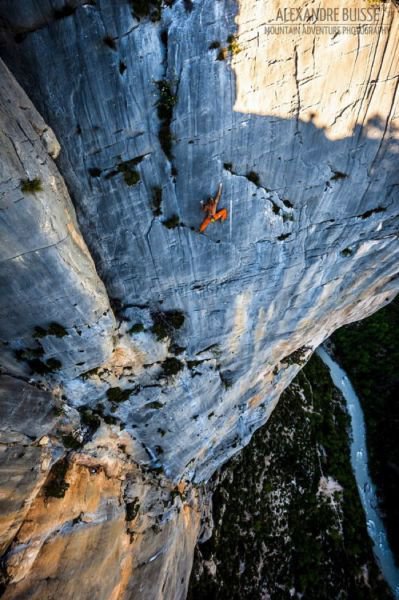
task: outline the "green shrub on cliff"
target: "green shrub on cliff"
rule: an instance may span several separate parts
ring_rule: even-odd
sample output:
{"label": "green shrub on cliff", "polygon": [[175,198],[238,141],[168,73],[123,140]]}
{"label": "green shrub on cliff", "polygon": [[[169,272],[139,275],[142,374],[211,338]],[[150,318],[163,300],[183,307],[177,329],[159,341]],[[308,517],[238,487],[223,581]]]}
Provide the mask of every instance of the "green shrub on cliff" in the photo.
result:
{"label": "green shrub on cliff", "polygon": [[34,194],[43,191],[42,184],[41,180],[38,178],[31,179],[29,179],[21,180],[21,191],[26,194]]}

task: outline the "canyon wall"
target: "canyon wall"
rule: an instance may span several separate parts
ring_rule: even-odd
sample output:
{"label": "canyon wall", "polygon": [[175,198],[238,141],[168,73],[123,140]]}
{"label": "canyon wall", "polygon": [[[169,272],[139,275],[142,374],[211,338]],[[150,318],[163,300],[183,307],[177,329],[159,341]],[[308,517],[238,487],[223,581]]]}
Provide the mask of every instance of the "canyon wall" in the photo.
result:
{"label": "canyon wall", "polygon": [[[1,65],[1,246],[2,438],[4,495],[3,572],[5,598],[61,597],[98,598],[185,598],[194,547],[206,502],[200,487],[222,463],[248,443],[254,431],[267,421],[280,395],[317,346],[339,326],[366,316],[391,300],[398,291],[398,185],[396,166],[398,147],[398,13],[393,5],[381,15],[378,33],[268,33],[267,25],[275,21],[280,2],[209,0],[159,2],[28,0],[22,4],[6,0],[0,5],[1,55],[13,75]],[[203,235],[197,231],[203,217],[200,202],[215,194],[220,182],[224,187],[219,207],[228,209],[228,220],[211,224]]]}

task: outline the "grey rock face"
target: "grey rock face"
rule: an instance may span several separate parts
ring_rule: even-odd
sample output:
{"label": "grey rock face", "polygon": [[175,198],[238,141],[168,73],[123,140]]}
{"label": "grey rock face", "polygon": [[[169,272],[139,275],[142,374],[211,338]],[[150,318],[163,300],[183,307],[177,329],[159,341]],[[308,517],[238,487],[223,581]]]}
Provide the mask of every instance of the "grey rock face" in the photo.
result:
{"label": "grey rock face", "polygon": [[[145,467],[161,469],[170,480],[201,482],[248,442],[253,432],[266,421],[282,392],[317,346],[339,326],[368,315],[393,298],[398,289],[397,102],[398,60],[395,45],[398,35],[398,13],[384,16],[389,32],[365,37],[269,37],[263,29],[275,6],[270,3],[199,0],[163,8],[161,21],[134,18],[129,1],[74,2],[60,13],[61,3],[29,0],[23,3],[2,2],[2,57],[54,131],[62,147],[56,162],[72,197],[84,243],[78,232],[66,189],[50,156],[58,153],[49,128],[28,125],[34,108],[24,111],[18,102],[2,103],[6,168],[2,177],[7,207],[4,244],[2,336],[6,343],[3,362],[9,370],[17,368],[8,348],[21,350],[26,363],[37,346],[31,336],[37,325],[48,329],[39,340],[46,357],[62,361],[57,377],[69,406],[92,411],[115,426],[120,425],[134,440],[131,459]],[[203,235],[197,231],[203,217],[200,202],[215,194],[220,181],[224,186],[219,208],[228,208],[228,221],[211,224]],[[40,175],[45,192],[21,197],[20,180]],[[52,321],[64,327],[68,336],[47,334]],[[108,299],[119,322],[115,337]],[[229,35],[239,36],[235,45]]]}
{"label": "grey rock face", "polygon": [[[189,13],[180,2],[164,10],[161,23],[135,19],[128,3],[101,2],[95,6],[84,4],[62,19],[54,19],[48,6],[40,13],[33,3],[23,13],[12,3],[4,13],[12,27],[26,32],[18,44],[8,35],[4,56],[62,141],[59,164],[73,197],[82,231],[119,317],[131,324],[144,323],[155,312],[178,310],[186,316],[183,327],[174,333],[175,343],[185,350],[177,357],[185,368],[173,378],[153,379],[161,376],[159,350],[153,354],[149,332],[126,336],[128,325],[121,328],[122,343],[145,356],[139,369],[128,367],[115,378],[112,368],[91,384],[69,383],[68,398],[77,405],[99,402],[109,385],[136,390],[125,403],[113,408],[116,417],[145,445],[148,464],[161,465],[170,477],[179,479],[184,473],[198,481],[208,478],[215,468],[249,440],[251,433],[267,419],[281,392],[299,369],[298,361],[285,359],[294,351],[304,347],[299,363],[338,326],[371,312],[395,295],[397,268],[397,186],[395,168],[397,137],[393,119],[397,91],[390,79],[381,81],[380,94],[390,95],[392,111],[371,115],[376,100],[364,101],[353,131],[341,135],[342,119],[322,129],[301,105],[299,72],[291,76],[290,60],[281,69],[285,96],[292,86],[292,99],[284,117],[235,111],[247,81],[242,73],[254,47],[248,37],[248,3],[242,3],[240,13],[234,2],[197,2]],[[386,72],[387,57],[393,57],[390,73],[398,72],[393,51],[398,19],[394,13],[386,37],[372,39],[372,49],[361,39],[363,62],[350,61],[357,78],[374,52],[372,71]],[[203,236],[197,232],[202,217],[199,202],[215,192],[220,181],[224,186],[221,204],[229,210],[228,222],[211,225]],[[210,43],[237,32],[243,36],[242,52],[220,61]],[[158,132],[169,109],[171,136],[171,152]],[[317,85],[322,60],[315,56],[313,93]],[[163,223],[176,213],[181,224],[169,230]],[[293,58],[305,55],[311,40],[306,37]],[[355,98],[347,110],[352,117],[359,99]],[[253,94],[259,96],[263,81],[254,86]],[[335,112],[340,113],[345,101],[336,101]],[[266,98],[281,84],[274,80]],[[327,105],[322,117],[326,119],[333,107]],[[333,43],[327,40],[322,58]],[[161,212],[155,206],[157,189]],[[47,23],[37,26],[45,13]]]}
{"label": "grey rock face", "polygon": [[[0,283],[2,289],[0,315],[2,341],[8,367],[14,370],[12,355],[7,357],[7,350],[19,351],[21,359],[44,362],[49,359],[58,360],[65,369],[66,374],[76,374],[96,365],[107,357],[112,347],[113,318],[103,284],[97,276],[93,262],[77,226],[74,210],[64,183],[51,157],[56,157],[59,152],[59,145],[52,131],[44,122],[5,66],[0,64],[0,116],[1,156],[0,187],[1,209],[0,230],[1,244]],[[53,321],[62,327],[48,328]]]}
{"label": "grey rock face", "polygon": [[55,435],[43,436],[38,445],[18,444],[0,447],[0,479],[2,487],[0,530],[0,544],[3,553],[1,578],[3,598],[54,598],[61,594],[65,600],[98,598],[104,600],[115,597],[165,598],[182,598],[186,596],[195,542],[199,532],[202,499],[197,489],[180,487],[176,489],[162,476],[140,470],[130,459],[132,441],[126,433],[106,425],[101,427],[80,452],[63,451]]}
{"label": "grey rock face", "polygon": [[27,513],[31,502],[43,484],[53,457],[45,446],[38,443],[40,438],[46,439],[45,435],[53,430],[56,422],[56,414],[51,394],[12,377],[1,375],[0,380],[0,487],[1,491],[0,506],[0,553],[4,552],[15,535]]}
{"label": "grey rock face", "polygon": [[24,436],[32,440],[36,440],[50,431],[54,425],[55,420],[54,411],[54,407],[51,401],[52,397],[50,393],[39,389],[22,381],[6,375],[1,375],[0,400],[0,434],[4,439],[7,433],[9,437],[15,434]]}

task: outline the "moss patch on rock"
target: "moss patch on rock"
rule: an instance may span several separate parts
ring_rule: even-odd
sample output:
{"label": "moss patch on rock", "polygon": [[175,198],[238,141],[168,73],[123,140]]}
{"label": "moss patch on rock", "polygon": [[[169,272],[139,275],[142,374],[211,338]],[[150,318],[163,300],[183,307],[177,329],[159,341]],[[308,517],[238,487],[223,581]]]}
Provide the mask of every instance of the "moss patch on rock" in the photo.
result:
{"label": "moss patch on rock", "polygon": [[121,403],[127,400],[133,391],[132,389],[121,389],[121,388],[117,386],[115,387],[109,388],[107,391],[107,399],[111,402]]}
{"label": "moss patch on rock", "polygon": [[162,374],[165,376],[170,377],[175,375],[181,371],[184,367],[184,365],[181,361],[174,357],[167,357],[162,363]]}
{"label": "moss patch on rock", "polygon": [[39,178],[35,178],[33,179],[29,179],[21,180],[21,191],[25,194],[34,194],[43,191],[42,183],[40,179]]}

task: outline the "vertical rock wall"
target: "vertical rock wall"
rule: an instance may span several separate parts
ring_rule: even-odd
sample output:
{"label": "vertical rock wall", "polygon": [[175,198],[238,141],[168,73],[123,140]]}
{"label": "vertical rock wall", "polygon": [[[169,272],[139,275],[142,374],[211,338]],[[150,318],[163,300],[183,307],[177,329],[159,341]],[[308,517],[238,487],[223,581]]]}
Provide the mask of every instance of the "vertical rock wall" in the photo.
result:
{"label": "vertical rock wall", "polygon": [[[320,342],[342,324],[364,317],[395,297],[398,287],[398,205],[397,158],[398,16],[395,8],[383,17],[387,31],[373,35],[266,34],[266,24],[273,20],[280,3],[222,0],[167,3],[159,15],[137,17],[137,3],[125,1],[70,2],[30,0],[21,4],[6,0],[0,7],[2,57],[59,139],[62,149],[56,161],[77,212],[80,234],[66,189],[50,156],[57,153],[53,135],[2,66],[3,181],[4,267],[4,310],[0,313],[3,370],[45,387],[62,414],[60,425],[49,424],[52,452],[46,475],[54,461],[67,460],[66,481],[77,482],[76,466],[92,444],[101,453],[102,436],[131,440],[127,462],[138,480],[144,473],[162,472],[167,484],[151,480],[154,497],[161,501],[163,484],[176,496],[176,485],[199,483],[248,442],[253,432],[266,421],[282,392]],[[39,483],[38,509],[56,526],[43,529],[40,539],[62,544],[47,583],[38,584],[34,562],[14,572],[11,557],[22,547],[37,548],[36,534],[29,529],[9,547],[5,562],[9,598],[56,592],[74,556],[63,544],[66,530],[77,536],[89,521],[58,514],[59,499],[46,504],[44,486]],[[170,537],[169,525],[161,524],[161,538],[148,534],[141,543],[144,555],[154,542],[154,573],[164,573],[165,597],[174,598],[178,578],[191,567],[190,552],[198,532],[199,516],[191,512],[189,493],[172,512],[185,543]],[[100,493],[95,510],[104,533],[104,560],[109,560],[105,529],[110,519],[119,545],[113,556],[130,562],[119,483],[111,491],[112,516],[104,510],[109,492]],[[103,589],[104,598],[121,598],[135,592],[154,594],[154,588],[146,588],[142,561],[132,575],[127,565]],[[224,184],[220,206],[229,209],[228,221],[211,225],[203,236],[197,232],[202,218],[200,203],[215,192],[220,181]],[[22,180],[40,178],[43,192],[22,194]],[[88,597],[95,592],[82,564],[78,588]],[[183,563],[175,571],[170,562],[179,555]],[[46,541],[39,553],[45,563]]]}
{"label": "vertical rock wall", "polygon": [[[299,368],[285,358],[301,347],[303,358],[339,325],[367,314],[394,296],[397,270],[397,184],[395,175],[398,65],[397,61],[398,17],[395,9],[381,17],[388,30],[378,35],[306,35],[292,37],[267,35],[265,27],[281,5],[226,2],[194,2],[191,11],[181,1],[163,9],[161,21],[134,17],[129,2],[77,3],[61,17],[55,5],[32,3],[21,12],[12,2],[1,12],[9,30],[4,34],[3,55],[61,139],[63,150],[58,161],[77,208],[80,225],[118,316],[129,323],[121,334],[138,323],[149,329],[154,313],[178,309],[186,318],[175,338],[183,368],[177,385],[149,387],[156,371],[140,374],[143,365],[160,364],[172,347],[154,345],[147,333],[124,337],[123,364],[140,354],[131,378],[142,394],[116,411],[123,422],[132,418],[135,431],[156,464],[161,463],[169,476],[179,477],[189,464],[198,482],[248,440],[252,432],[266,420],[279,395]],[[199,202],[215,192],[220,181],[224,186],[221,204],[230,210],[227,223],[210,226],[204,236],[197,232],[202,217]],[[138,407],[155,402],[163,406],[162,413],[144,419],[137,414]],[[94,403],[103,395],[110,379],[104,376],[89,393]],[[74,404],[87,403],[87,393],[75,383],[69,397]],[[117,376],[121,388],[130,383]],[[155,460],[157,446],[164,452]],[[225,60],[218,60],[224,47]]]}
{"label": "vertical rock wall", "polygon": [[[0,134],[1,138],[0,207],[0,283],[2,291],[0,305],[1,342],[7,368],[14,372],[21,369],[15,363],[15,352],[19,352],[20,360],[41,362],[43,371],[63,369],[64,375],[73,375],[93,367],[108,357],[112,348],[113,317],[105,289],[96,272],[93,261],[77,225],[74,209],[63,180],[54,162],[60,151],[60,146],[52,131],[46,124],[2,62],[0,68]],[[47,327],[57,322],[58,327]]]}

